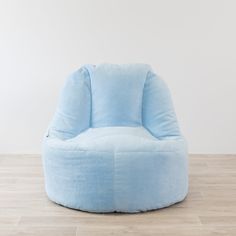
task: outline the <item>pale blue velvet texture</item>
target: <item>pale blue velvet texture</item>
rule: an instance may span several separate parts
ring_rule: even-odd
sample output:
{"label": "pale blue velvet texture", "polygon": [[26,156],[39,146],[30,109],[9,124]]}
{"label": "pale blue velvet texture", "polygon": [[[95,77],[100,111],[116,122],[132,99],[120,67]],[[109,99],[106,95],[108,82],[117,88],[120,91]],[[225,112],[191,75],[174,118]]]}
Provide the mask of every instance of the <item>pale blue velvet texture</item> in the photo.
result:
{"label": "pale blue velvet texture", "polygon": [[188,192],[188,171],[186,143],[180,132],[167,85],[151,69],[148,65],[140,64],[120,65],[102,64],[97,66],[88,65],[81,68],[69,77],[62,92],[56,113],[50,125],[43,144],[43,157],[46,191],[50,199],[64,206],[92,212],[136,212],[162,208],[183,200]]}

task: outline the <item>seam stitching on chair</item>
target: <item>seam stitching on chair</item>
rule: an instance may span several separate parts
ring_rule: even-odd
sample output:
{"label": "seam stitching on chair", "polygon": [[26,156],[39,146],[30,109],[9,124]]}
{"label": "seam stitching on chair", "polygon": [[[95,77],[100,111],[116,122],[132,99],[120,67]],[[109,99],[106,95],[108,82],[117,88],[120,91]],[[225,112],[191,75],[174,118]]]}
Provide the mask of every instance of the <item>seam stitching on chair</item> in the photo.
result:
{"label": "seam stitching on chair", "polygon": [[116,169],[115,166],[115,156],[116,158],[115,153],[115,151],[113,151],[113,183],[112,187],[113,187],[112,191],[113,197],[113,211],[117,210],[116,209],[116,203],[115,188],[116,175],[115,171]]}
{"label": "seam stitching on chair", "polygon": [[147,81],[149,77],[148,76],[150,72],[151,71],[147,71],[145,80],[143,86],[142,100],[141,103],[141,123],[143,127],[143,107],[144,93],[145,88]]}
{"label": "seam stitching on chair", "polygon": [[90,89],[90,127],[92,127],[92,107],[93,109],[92,104],[93,106],[92,101],[92,82],[91,75],[89,70],[86,66],[82,67],[87,71],[89,79]]}
{"label": "seam stitching on chair", "polygon": [[[55,151],[62,150],[60,151],[68,152],[81,153],[85,152],[98,153],[112,153],[112,151],[103,151],[87,150],[66,150],[60,149],[57,147],[49,147]],[[172,151],[118,151],[116,152],[117,154],[122,153],[174,153],[172,152],[177,153],[181,151],[177,150],[172,150],[174,151],[170,150]]]}

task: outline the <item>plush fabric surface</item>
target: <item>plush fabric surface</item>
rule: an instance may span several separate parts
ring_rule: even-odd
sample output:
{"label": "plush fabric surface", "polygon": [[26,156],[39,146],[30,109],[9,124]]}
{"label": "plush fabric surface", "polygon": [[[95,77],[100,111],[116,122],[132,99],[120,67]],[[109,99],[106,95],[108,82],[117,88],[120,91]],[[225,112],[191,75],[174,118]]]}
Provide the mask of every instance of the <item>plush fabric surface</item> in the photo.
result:
{"label": "plush fabric surface", "polygon": [[137,212],[165,207],[184,199],[188,190],[187,150],[185,141],[180,132],[168,89],[163,81],[153,73],[149,66],[140,64],[120,65],[103,64],[96,66],[87,65],[81,68],[69,77],[62,92],[56,113],[50,125],[43,144],[43,163],[44,167],[46,191],[50,199],[64,206],[94,212]]}
{"label": "plush fabric surface", "polygon": [[149,70],[149,66],[145,65],[122,65],[124,66],[116,65],[106,65],[95,67],[90,75],[91,75],[92,108],[92,127],[113,126],[137,126],[142,124],[142,100],[144,84],[146,79],[146,76]]}

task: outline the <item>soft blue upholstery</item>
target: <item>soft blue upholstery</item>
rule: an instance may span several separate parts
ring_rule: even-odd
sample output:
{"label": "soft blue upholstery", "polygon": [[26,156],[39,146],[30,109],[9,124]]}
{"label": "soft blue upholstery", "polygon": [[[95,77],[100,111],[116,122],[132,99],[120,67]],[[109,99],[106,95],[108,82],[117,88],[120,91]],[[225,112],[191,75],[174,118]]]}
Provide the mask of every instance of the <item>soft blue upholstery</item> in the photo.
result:
{"label": "soft blue upholstery", "polygon": [[156,76],[148,65],[139,64],[123,65],[102,64],[97,66],[88,65],[81,68],[69,77],[62,92],[56,113],[50,125],[43,144],[43,159],[46,189],[49,198],[59,204],[72,208],[93,212],[136,212],[162,208],[183,200],[188,192],[188,172],[186,143],[180,132],[168,89],[163,80]]}

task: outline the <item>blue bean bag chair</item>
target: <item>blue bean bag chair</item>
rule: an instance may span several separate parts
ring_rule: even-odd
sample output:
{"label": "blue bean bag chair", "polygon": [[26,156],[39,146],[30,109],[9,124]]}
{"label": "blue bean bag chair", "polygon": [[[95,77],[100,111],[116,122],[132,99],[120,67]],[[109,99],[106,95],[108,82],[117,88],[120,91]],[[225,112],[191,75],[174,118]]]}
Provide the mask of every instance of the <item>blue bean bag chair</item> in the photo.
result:
{"label": "blue bean bag chair", "polygon": [[117,65],[109,64],[102,64],[97,66],[87,65],[74,72],[67,80],[61,95],[57,110],[43,142],[43,162],[47,195],[53,201],[64,206],[91,212],[137,212],[151,210],[169,206],[184,199],[188,190],[188,171],[186,143],[180,132],[168,89],[164,81],[155,74],[148,65],[142,64]]}

